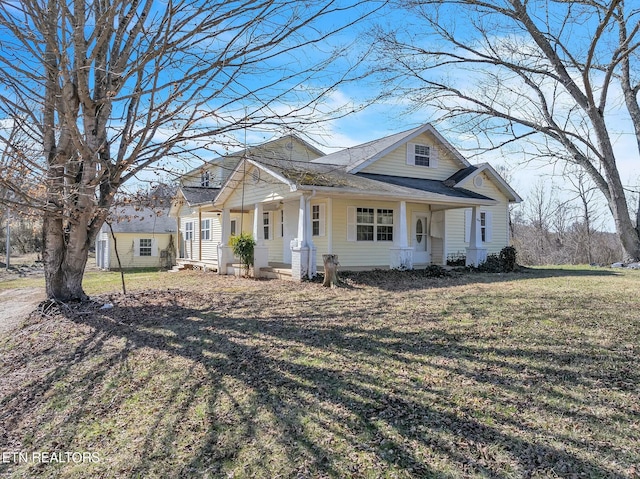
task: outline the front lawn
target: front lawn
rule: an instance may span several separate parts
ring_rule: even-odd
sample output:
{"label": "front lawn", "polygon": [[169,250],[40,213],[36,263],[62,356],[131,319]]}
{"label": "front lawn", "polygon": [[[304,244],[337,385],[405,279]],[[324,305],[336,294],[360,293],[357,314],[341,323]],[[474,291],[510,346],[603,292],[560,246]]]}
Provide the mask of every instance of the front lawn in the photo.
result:
{"label": "front lawn", "polygon": [[199,272],[159,273],[129,277],[127,299],[118,294],[119,279],[108,294],[103,282],[85,286],[89,294],[101,293],[98,303],[45,308],[11,336],[0,338],[0,451],[25,455],[2,456],[0,474],[9,477],[140,477],[379,478],[383,477],[446,478],[479,477],[509,478],[588,477],[617,478],[637,477],[640,471],[640,272],[586,268],[578,269],[537,269],[514,274],[467,274],[444,278],[426,278],[416,273],[381,272],[353,275],[345,288],[330,290],[318,284],[250,280]]}

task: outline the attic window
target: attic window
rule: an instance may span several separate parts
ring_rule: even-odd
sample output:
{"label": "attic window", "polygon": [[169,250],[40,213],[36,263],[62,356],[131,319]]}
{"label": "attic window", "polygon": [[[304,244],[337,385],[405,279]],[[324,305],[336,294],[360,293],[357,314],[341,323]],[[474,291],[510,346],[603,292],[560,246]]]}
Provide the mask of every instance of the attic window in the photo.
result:
{"label": "attic window", "polygon": [[210,181],[210,176],[209,171],[205,171],[201,173],[201,186],[204,187],[209,187]]}
{"label": "attic window", "polygon": [[436,150],[426,145],[410,143],[407,146],[407,165],[435,168],[437,165],[435,154]]}
{"label": "attic window", "polygon": [[415,163],[416,166],[430,166],[430,149],[428,146],[420,145],[414,145]]}

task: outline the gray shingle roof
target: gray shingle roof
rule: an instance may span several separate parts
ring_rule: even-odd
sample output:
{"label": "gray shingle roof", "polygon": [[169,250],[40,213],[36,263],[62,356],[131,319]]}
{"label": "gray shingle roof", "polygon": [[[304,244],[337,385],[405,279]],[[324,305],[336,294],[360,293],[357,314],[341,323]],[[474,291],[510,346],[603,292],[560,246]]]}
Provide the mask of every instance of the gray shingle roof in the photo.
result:
{"label": "gray shingle roof", "polygon": [[456,184],[458,183],[470,175],[478,169],[478,167],[473,165],[466,168],[460,170],[455,173],[448,178],[448,179],[444,181],[448,184],[451,182],[451,184]]}
{"label": "gray shingle roof", "polygon": [[220,191],[220,188],[201,187],[191,187],[183,186],[179,188],[189,205],[195,205],[207,203],[211,203],[217,196]]}
{"label": "gray shingle roof", "polygon": [[175,233],[177,228],[176,220],[168,216],[169,208],[164,208],[144,207],[128,205],[126,206],[117,206],[110,211],[111,225],[115,233]]}
{"label": "gray shingle roof", "polygon": [[443,181],[401,177],[386,175],[363,173],[352,174],[347,172],[342,168],[334,164],[311,163],[302,164],[295,162],[271,160],[267,161],[252,161],[256,164],[261,165],[272,172],[284,178],[300,188],[311,187],[329,187],[338,190],[347,190],[371,194],[384,194],[408,197],[442,199],[450,198],[493,201],[492,199],[462,188],[453,188],[445,185]]}
{"label": "gray shingle roof", "polygon": [[[488,200],[492,199],[463,188],[454,188],[446,185],[446,181],[424,179],[365,173],[357,173],[355,176],[363,177],[385,183],[389,183],[395,185],[451,197]],[[468,169],[467,168],[459,171],[464,171]]]}
{"label": "gray shingle roof", "polygon": [[398,142],[425,127],[421,126],[416,128],[398,133],[353,147],[342,150],[311,161],[314,162],[342,166],[351,168],[356,166],[371,158],[389,148]]}

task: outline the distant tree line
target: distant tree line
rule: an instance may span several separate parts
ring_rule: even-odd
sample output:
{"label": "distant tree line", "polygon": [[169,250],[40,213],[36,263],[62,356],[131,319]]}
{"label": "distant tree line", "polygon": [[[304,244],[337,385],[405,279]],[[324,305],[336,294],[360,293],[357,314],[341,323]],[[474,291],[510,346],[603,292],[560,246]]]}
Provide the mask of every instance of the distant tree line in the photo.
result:
{"label": "distant tree line", "polygon": [[581,184],[574,185],[576,195],[570,199],[560,198],[547,186],[540,181],[533,189],[525,202],[511,211],[510,224],[513,245],[518,252],[518,263],[524,265],[567,264],[594,264],[605,265],[620,261],[626,261],[624,250],[616,233],[605,231],[605,209],[597,201],[593,189],[584,188]]}

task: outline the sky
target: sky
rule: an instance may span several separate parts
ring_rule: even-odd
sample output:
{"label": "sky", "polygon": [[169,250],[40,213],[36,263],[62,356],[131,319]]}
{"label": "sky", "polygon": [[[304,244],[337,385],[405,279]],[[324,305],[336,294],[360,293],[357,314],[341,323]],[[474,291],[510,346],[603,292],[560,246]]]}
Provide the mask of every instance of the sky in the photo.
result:
{"label": "sky", "polygon": [[[410,108],[406,97],[388,95],[363,109],[359,108],[379,92],[378,77],[370,77],[348,84],[342,84],[331,90],[316,108],[315,112],[345,108],[356,110],[346,117],[303,128],[306,137],[327,153],[370,141],[430,122],[434,123],[437,118],[437,112],[426,103],[417,108]],[[344,45],[350,45],[337,62],[319,69],[316,76],[307,80],[295,78],[300,99],[308,92],[320,89],[356,63],[354,59],[375,45],[370,34],[377,28],[408,27],[403,34],[428,43],[433,40],[423,24],[410,25],[410,16],[393,8],[388,8],[316,45],[317,50],[306,49],[271,58],[267,63],[256,67],[251,74],[239,77],[233,90],[224,90],[225,101],[244,88],[251,90],[264,81],[268,83],[274,72],[294,74],[297,70]],[[545,181],[550,189],[552,175],[554,183],[560,190],[566,182],[558,176],[559,170],[540,164],[524,164],[522,155],[495,151],[478,157],[473,136],[463,131],[454,132],[444,124],[435,123],[435,128],[472,163],[488,162],[495,166],[506,165],[512,174],[511,185],[525,200],[540,181]],[[637,147],[631,126],[624,114],[610,111],[613,121],[610,126],[615,142],[623,182],[636,186],[640,175]],[[251,146],[287,134],[287,127],[275,125],[271,129],[247,130],[246,140]],[[355,15],[355,10],[327,18],[312,27],[312,31],[321,36],[337,26],[349,23],[347,15]],[[461,29],[466,41],[473,42],[471,30],[465,31],[470,20],[456,12],[443,12],[442,22],[454,28]],[[225,33],[199,44],[193,58],[207,60],[207,49],[226,42],[238,30],[230,29]],[[590,37],[594,25],[582,21],[579,29],[567,29],[563,33],[578,47]],[[244,101],[232,105],[222,114],[235,115],[242,114],[243,104],[250,111],[261,98],[249,96]],[[280,102],[269,105],[272,111],[283,115],[296,106],[294,94],[290,104]],[[518,37],[518,32],[510,31],[507,35],[521,48],[527,49],[527,44]],[[280,15],[297,15],[296,3],[286,4]],[[453,70],[450,77],[462,85],[471,79]],[[271,27],[266,19],[255,32],[242,34],[259,35]],[[243,144],[245,132],[239,131],[235,133],[236,144]],[[1,36],[7,32],[0,29],[0,52],[5,45],[10,45]],[[202,158],[212,158],[225,151],[203,153]],[[182,166],[184,171],[192,170],[196,165],[192,162]],[[180,70],[172,71],[168,68],[166,74],[180,76]],[[377,65],[374,56],[368,66],[375,69]],[[545,0],[533,0],[529,3],[545,3]],[[349,0],[338,0],[337,6]],[[158,2],[158,8],[165,4]]]}

